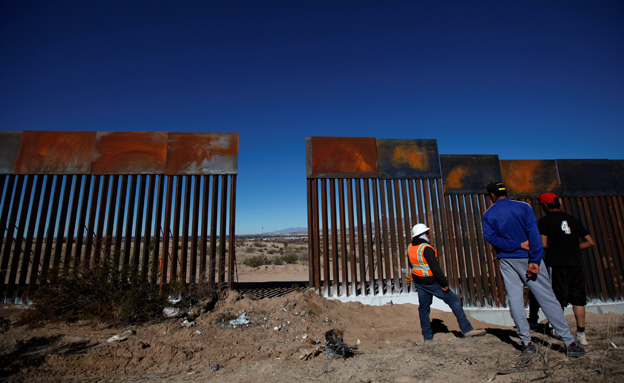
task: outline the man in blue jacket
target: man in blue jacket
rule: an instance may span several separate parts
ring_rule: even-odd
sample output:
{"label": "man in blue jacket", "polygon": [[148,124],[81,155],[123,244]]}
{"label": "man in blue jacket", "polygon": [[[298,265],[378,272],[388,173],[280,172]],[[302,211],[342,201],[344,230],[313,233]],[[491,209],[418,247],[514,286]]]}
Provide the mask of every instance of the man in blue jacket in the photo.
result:
{"label": "man in blue jacket", "polygon": [[565,343],[568,357],[578,357],[585,354],[584,348],[577,344],[571,333],[563,315],[563,311],[553,292],[548,274],[542,261],[543,253],[543,245],[537,225],[536,218],[531,206],[525,203],[508,199],[505,185],[501,183],[492,183],[486,186],[488,194],[494,203],[483,215],[483,230],[486,240],[494,247],[499,263],[499,267],[506,291],[510,312],[518,330],[518,335],[522,343],[523,353],[530,355],[535,353],[536,349],[531,340],[524,302],[523,285],[527,286],[536,298],[550,323]]}

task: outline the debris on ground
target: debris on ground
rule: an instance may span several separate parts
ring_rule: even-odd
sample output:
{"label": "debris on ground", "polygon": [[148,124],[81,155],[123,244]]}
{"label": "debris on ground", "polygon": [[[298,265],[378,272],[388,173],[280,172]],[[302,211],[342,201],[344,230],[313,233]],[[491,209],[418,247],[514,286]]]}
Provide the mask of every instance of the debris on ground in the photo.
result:
{"label": "debris on ground", "polygon": [[120,334],[118,334],[113,336],[106,341],[109,343],[114,343],[123,341],[127,340],[130,336],[135,335],[135,331],[131,330],[127,330]]}
{"label": "debris on ground", "polygon": [[327,359],[343,358],[345,359],[354,356],[354,353],[351,348],[347,346],[343,339],[343,330],[338,330],[333,329],[325,332],[326,344],[324,353]]}

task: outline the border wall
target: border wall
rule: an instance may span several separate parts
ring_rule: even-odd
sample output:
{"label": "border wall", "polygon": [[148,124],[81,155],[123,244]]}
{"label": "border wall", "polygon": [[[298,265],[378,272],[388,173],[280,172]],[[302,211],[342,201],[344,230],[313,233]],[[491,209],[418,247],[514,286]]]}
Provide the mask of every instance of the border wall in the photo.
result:
{"label": "border wall", "polygon": [[0,289],[0,298],[7,302],[25,302],[38,285],[40,276],[50,270],[61,270],[71,267],[91,268],[103,261],[112,262],[115,266],[134,265],[147,274],[151,266],[158,265],[161,286],[175,280],[185,283],[205,281],[214,286],[233,288],[235,265],[235,223],[236,181],[238,162],[238,133],[100,132],[3,131],[0,135]]}
{"label": "border wall", "polygon": [[410,228],[421,221],[430,227],[441,265],[449,280],[451,287],[467,306],[499,308],[506,306],[504,287],[493,251],[482,235],[481,217],[491,203],[485,192],[487,183],[502,180],[507,186],[509,197],[530,203],[538,219],[543,215],[538,202],[539,194],[550,191],[561,197],[565,211],[581,219],[596,241],[597,246],[583,252],[588,298],[604,302],[622,301],[624,293],[624,161],[600,159],[522,160],[499,160],[498,155],[439,155],[436,140],[420,139],[378,139],[370,137],[308,137],[306,143],[310,278],[310,285],[329,297],[339,297],[348,300],[360,297],[374,298],[415,292],[414,286],[406,282],[406,250],[410,240]]}

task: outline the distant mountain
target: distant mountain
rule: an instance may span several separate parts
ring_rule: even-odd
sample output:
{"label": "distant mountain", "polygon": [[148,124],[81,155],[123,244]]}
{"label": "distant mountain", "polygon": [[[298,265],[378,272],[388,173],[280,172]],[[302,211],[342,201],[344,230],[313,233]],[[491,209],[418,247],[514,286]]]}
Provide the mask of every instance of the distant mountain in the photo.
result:
{"label": "distant mountain", "polygon": [[290,233],[303,232],[307,232],[307,228],[305,227],[296,227],[292,228],[288,228],[276,231],[264,233],[267,234],[279,234]]}

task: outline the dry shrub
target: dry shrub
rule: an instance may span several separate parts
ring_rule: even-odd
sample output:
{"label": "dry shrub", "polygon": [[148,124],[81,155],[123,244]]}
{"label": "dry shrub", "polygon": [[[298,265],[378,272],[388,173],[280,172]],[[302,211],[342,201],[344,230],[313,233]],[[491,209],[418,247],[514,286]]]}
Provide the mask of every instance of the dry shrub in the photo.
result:
{"label": "dry shrub", "polygon": [[95,320],[114,325],[120,325],[147,321],[160,315],[165,305],[167,294],[159,294],[158,273],[153,266],[148,277],[134,266],[125,266],[121,269],[111,261],[104,261],[89,269],[75,268],[63,269],[56,267],[51,269],[41,277],[41,285],[33,297],[34,309],[23,320],[27,322],[46,320],[60,321]]}
{"label": "dry shrub", "polygon": [[273,263],[276,265],[291,264],[293,264],[298,263],[299,259],[297,255],[289,252],[289,253],[283,255],[279,257],[275,258]]}
{"label": "dry shrub", "polygon": [[271,264],[271,262],[267,256],[263,255],[257,255],[248,258],[243,261],[243,264],[250,267],[258,267],[263,265],[267,265]]}

